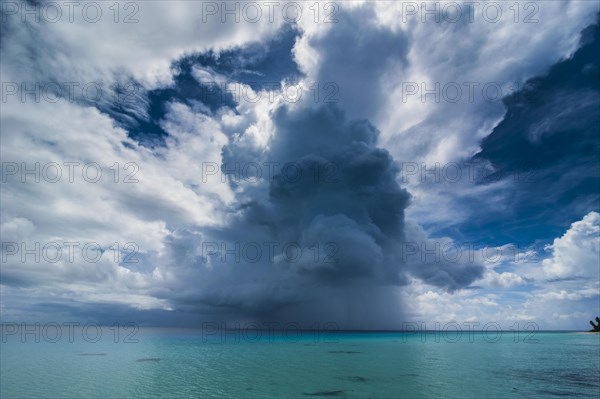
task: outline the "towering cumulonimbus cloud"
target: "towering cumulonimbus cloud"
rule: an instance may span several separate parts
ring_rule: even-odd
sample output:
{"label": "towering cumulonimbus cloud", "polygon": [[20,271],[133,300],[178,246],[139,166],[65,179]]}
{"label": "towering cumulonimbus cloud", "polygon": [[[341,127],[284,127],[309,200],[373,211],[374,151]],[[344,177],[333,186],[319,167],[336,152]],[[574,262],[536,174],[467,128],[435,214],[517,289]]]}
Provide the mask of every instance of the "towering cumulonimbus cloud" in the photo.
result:
{"label": "towering cumulonimbus cloud", "polygon": [[[397,287],[406,284],[411,275],[448,291],[467,286],[482,275],[482,268],[476,264],[465,265],[405,256],[407,240],[426,241],[426,237],[407,232],[403,214],[410,201],[410,194],[397,183],[398,166],[388,152],[376,146],[378,130],[366,120],[350,120],[336,105],[305,105],[299,107],[281,106],[272,114],[276,132],[258,164],[272,164],[273,176],[262,186],[263,194],[255,187],[239,195],[246,200],[234,206],[229,223],[221,227],[203,231],[195,245],[202,249],[202,259],[186,278],[198,281],[199,286],[180,294],[180,301],[209,309],[221,308],[232,317],[298,322],[308,327],[311,322],[333,322],[346,328],[363,328],[367,325],[382,328],[398,327],[403,318]],[[228,151],[222,169],[232,170],[245,155],[238,146],[234,151]]]}
{"label": "towering cumulonimbus cloud", "polygon": [[[405,34],[372,24],[359,34],[352,26],[360,10],[339,13],[346,23],[322,36],[311,39],[311,45],[321,49],[320,69],[314,73],[319,83],[336,82],[343,93],[340,103],[317,103],[312,96],[304,96],[301,101],[276,104],[268,115],[273,130],[265,147],[249,146],[243,132],[231,132],[228,144],[223,147],[221,171],[229,171],[228,183],[236,194],[236,201],[230,205],[224,224],[216,227],[178,231],[171,236],[169,246],[179,259],[170,292],[156,292],[157,296],[166,295],[184,309],[228,320],[294,321],[308,328],[314,323],[333,322],[344,328],[398,328],[403,320],[399,288],[414,278],[449,291],[464,288],[483,275],[483,266],[473,262],[451,262],[406,252],[429,241],[423,231],[406,225],[404,215],[412,196],[398,184],[399,165],[387,151],[377,146],[379,131],[361,113],[359,104],[366,102],[375,107],[381,84],[379,73],[392,65],[401,66],[406,57],[407,43]],[[371,72],[362,91],[352,79],[354,68]],[[244,171],[261,168],[262,178],[249,183]],[[181,248],[195,248],[196,252],[181,260]],[[376,53],[383,47],[371,45],[382,41],[390,53],[385,55]],[[353,60],[351,65],[342,61],[348,56]],[[366,107],[367,114],[374,114],[374,109]]]}
{"label": "towering cumulonimbus cloud", "polygon": [[[204,271],[198,281],[207,281],[207,286],[195,291],[197,301],[205,305],[234,309],[267,318],[310,321],[317,312],[317,320],[353,325],[364,318],[364,311],[354,315],[343,314],[381,300],[382,292],[405,282],[398,244],[404,240],[404,210],[409,203],[410,195],[396,183],[397,167],[387,151],[375,147],[378,131],[366,120],[348,121],[342,110],[332,105],[291,109],[284,105],[275,111],[273,117],[276,133],[259,163],[273,165],[274,174],[263,188],[269,195],[258,195],[239,207],[228,226],[212,229],[200,245],[206,249],[202,263],[212,267],[196,269]],[[252,247],[251,254],[240,259],[222,252]],[[229,158],[223,165],[224,169],[233,169],[238,154],[244,160],[244,155],[229,151]],[[365,302],[358,307],[350,302]],[[247,258],[257,258],[256,263]]]}

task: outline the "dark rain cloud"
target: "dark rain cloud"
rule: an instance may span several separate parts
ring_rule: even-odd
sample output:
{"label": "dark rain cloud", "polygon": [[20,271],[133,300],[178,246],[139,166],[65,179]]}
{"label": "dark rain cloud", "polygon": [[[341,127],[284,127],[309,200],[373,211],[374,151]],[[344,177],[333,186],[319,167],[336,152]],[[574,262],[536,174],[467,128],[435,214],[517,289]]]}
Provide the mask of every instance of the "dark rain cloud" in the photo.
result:
{"label": "dark rain cloud", "polygon": [[[220,251],[197,261],[183,273],[186,283],[176,288],[175,301],[194,310],[199,307],[218,308],[238,317],[250,317],[267,320],[305,322],[315,320],[334,322],[349,329],[377,325],[382,328],[398,327],[401,318],[402,308],[394,287],[405,285],[411,276],[448,291],[464,288],[482,276],[483,268],[477,264],[444,262],[419,258],[407,259],[403,253],[403,244],[410,240],[424,240],[423,236],[406,236],[404,213],[410,201],[410,194],[397,183],[398,166],[387,151],[376,146],[378,133],[376,128],[366,120],[349,120],[345,113],[335,105],[309,106],[297,108],[280,107],[273,116],[276,133],[262,161],[278,165],[274,176],[267,184],[268,196],[254,197],[237,209],[226,227],[204,230],[201,237],[189,232],[182,232],[179,238],[173,237],[173,250],[181,239],[190,240],[185,247],[198,247],[207,243],[216,243],[230,250],[251,243],[277,243],[280,248],[290,243],[296,244],[303,251],[298,258],[268,259],[264,256],[255,262],[235,258]],[[302,175],[285,176],[286,165],[293,165]],[[321,252],[316,260],[313,247]],[[204,262],[211,264],[212,268],[201,267]],[[198,281],[198,286],[190,285],[188,281]],[[232,157],[238,152],[229,152]]]}

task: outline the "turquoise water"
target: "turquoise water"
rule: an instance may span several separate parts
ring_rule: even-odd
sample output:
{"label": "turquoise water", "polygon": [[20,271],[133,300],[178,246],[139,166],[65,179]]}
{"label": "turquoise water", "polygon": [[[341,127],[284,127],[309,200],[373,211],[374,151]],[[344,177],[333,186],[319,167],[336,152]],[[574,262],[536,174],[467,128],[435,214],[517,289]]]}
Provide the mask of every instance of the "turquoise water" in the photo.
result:
{"label": "turquoise water", "polygon": [[434,334],[378,333],[324,333],[304,332],[287,336],[266,332],[242,335],[234,333],[209,335],[198,330],[141,329],[129,340],[122,333],[117,337],[106,327],[101,339],[94,343],[85,341],[75,331],[72,343],[66,336],[54,343],[43,338],[37,343],[34,335],[23,336],[18,334],[3,337],[1,348],[0,398],[7,398],[317,398],[321,397],[364,398],[543,398],[569,397],[596,398],[600,396],[600,336],[595,334],[539,332],[524,343],[521,335],[517,343],[512,333],[506,333],[496,342],[475,332],[472,338],[464,334],[456,343]]}

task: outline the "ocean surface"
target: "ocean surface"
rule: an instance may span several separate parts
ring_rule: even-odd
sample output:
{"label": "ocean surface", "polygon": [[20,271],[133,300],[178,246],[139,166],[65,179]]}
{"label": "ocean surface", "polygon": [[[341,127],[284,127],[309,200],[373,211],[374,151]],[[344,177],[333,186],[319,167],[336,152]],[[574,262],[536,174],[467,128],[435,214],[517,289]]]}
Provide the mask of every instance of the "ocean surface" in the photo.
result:
{"label": "ocean surface", "polygon": [[505,332],[499,337],[492,333],[485,335],[480,332],[444,335],[437,333],[381,333],[290,331],[285,333],[269,331],[228,331],[143,328],[129,331],[107,327],[96,330],[63,329],[58,338],[58,329],[49,326],[45,331],[24,333],[11,330],[3,334],[0,353],[0,398],[321,398],[536,398],[600,398],[600,335],[569,332],[540,332],[532,334]]}

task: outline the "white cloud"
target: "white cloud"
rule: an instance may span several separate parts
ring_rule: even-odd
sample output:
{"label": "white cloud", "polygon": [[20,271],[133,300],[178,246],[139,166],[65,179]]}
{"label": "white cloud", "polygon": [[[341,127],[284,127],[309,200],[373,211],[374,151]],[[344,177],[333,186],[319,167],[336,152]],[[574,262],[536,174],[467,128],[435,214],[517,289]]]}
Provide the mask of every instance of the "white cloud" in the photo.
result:
{"label": "white cloud", "polygon": [[[471,157],[479,150],[479,144],[504,117],[505,109],[500,99],[493,100],[495,87],[499,87],[503,96],[509,95],[529,78],[542,74],[554,63],[571,55],[577,49],[580,31],[594,21],[599,9],[598,3],[583,1],[553,2],[546,1],[537,3],[536,23],[524,23],[523,18],[530,13],[522,10],[516,23],[512,2],[499,2],[503,16],[494,24],[483,18],[483,4],[475,7],[472,23],[436,23],[430,14],[425,23],[421,22],[422,12],[410,17],[403,23],[403,14],[408,9],[400,2],[391,7],[387,2],[379,2],[375,5],[382,24],[405,31],[411,43],[407,67],[387,74],[386,87],[388,91],[378,113],[369,117],[381,131],[381,143],[399,162],[423,162],[430,170],[437,163],[444,165]],[[507,206],[501,182],[482,189],[464,178],[457,183],[425,184],[420,180],[414,180],[404,185],[419,196],[408,210],[408,214],[422,223],[443,228],[447,225],[438,221],[459,223],[466,218],[461,206],[464,199],[484,195],[490,208]],[[456,103],[444,99],[452,97],[454,83],[461,87],[461,95]],[[421,97],[427,88],[439,93],[439,101],[432,95]],[[415,83],[419,93],[407,96],[409,85]],[[452,1],[440,1],[429,5],[439,4],[440,9]],[[472,101],[469,85],[476,85]],[[487,96],[482,89],[487,86],[491,89]]]}
{"label": "white cloud", "polygon": [[[222,222],[221,212],[234,197],[229,186],[216,179],[210,180],[203,179],[202,162],[221,163],[221,148],[227,141],[218,121],[194,113],[186,106],[174,103],[167,115],[165,126],[170,135],[165,147],[154,153],[130,140],[122,129],[115,127],[113,121],[93,108],[82,107],[73,103],[40,103],[15,101],[2,104],[2,151],[3,169],[1,230],[3,243],[13,242],[28,249],[58,243],[63,252],[58,262],[46,262],[54,256],[50,253],[39,262],[31,255],[22,258],[22,249],[13,255],[3,253],[7,258],[2,266],[3,280],[17,286],[4,301],[18,301],[17,297],[35,299],[39,301],[69,301],[125,304],[139,309],[171,307],[166,300],[155,297],[149,292],[163,282],[161,275],[153,272],[158,265],[147,261],[150,257],[163,251],[165,237],[175,229],[185,226],[211,226]],[[91,262],[82,254],[82,246],[89,243],[98,244],[106,250],[99,262]],[[133,250],[137,252],[132,259],[137,259],[139,264],[122,263],[127,252]],[[79,243],[73,259],[69,259],[67,242]],[[102,175],[95,183],[96,166],[89,168],[85,178],[83,165],[98,165]],[[57,165],[61,173],[60,180],[53,182],[57,168],[44,169],[49,164]],[[7,174],[7,164],[17,167],[15,174]],[[78,163],[70,173],[67,162]],[[35,170],[37,163],[37,172],[24,175],[24,169]]]}
{"label": "white cloud", "polygon": [[491,276],[490,281],[492,285],[503,287],[510,287],[523,284],[527,281],[524,278],[517,274],[509,272],[504,272],[500,273],[496,273]]}
{"label": "white cloud", "polygon": [[[11,29],[11,40],[3,40],[3,56],[23,60],[28,59],[33,51],[38,64],[20,63],[18,67],[3,65],[4,72],[13,79],[26,79],[30,81],[48,78],[61,82],[112,82],[113,74],[124,74],[133,76],[147,87],[168,83],[171,78],[170,63],[186,54],[204,51],[211,48],[218,50],[261,39],[275,32],[283,22],[283,12],[274,13],[272,23],[266,15],[254,23],[240,17],[238,23],[231,15],[222,23],[220,3],[215,3],[219,8],[217,15],[211,15],[206,8],[208,2],[193,2],[176,0],[120,3],[117,22],[115,22],[115,10],[113,4],[100,2],[101,16],[97,22],[88,22],[96,19],[93,8],[88,11],[86,20],[83,11],[87,1],[75,6],[73,22],[69,22],[67,5],[57,2],[62,10],[63,16],[54,23],[45,22],[43,7],[40,22],[35,22],[33,15],[27,17],[27,23],[22,22],[22,11],[7,16]],[[19,2],[19,10],[33,7],[23,2]],[[132,22],[125,23],[127,15]],[[42,70],[35,65],[45,65]],[[3,82],[12,80],[3,78]]]}
{"label": "white cloud", "polygon": [[[388,18],[388,23],[398,25],[407,32],[416,45],[411,46],[408,68],[398,75],[399,80],[388,82],[392,93],[388,98],[388,104],[374,121],[382,131],[382,140],[398,160],[448,163],[472,155],[477,149],[479,142],[503,116],[504,108],[500,101],[491,101],[495,94],[493,89],[486,97],[482,90],[486,84],[501,87],[504,95],[510,94],[513,86],[541,73],[552,64],[574,52],[578,45],[579,32],[594,20],[599,5],[584,1],[538,3],[537,23],[516,22],[510,3],[501,3],[502,17],[495,24],[483,17],[483,9],[475,7],[473,23],[435,23],[431,15],[424,24],[416,15],[402,25],[402,4],[384,12],[388,15],[396,13],[396,19]],[[433,94],[422,100],[422,83],[428,89],[434,89],[436,82],[440,84],[440,100],[436,102]],[[456,104],[444,98],[452,98],[451,83],[457,83],[463,90]],[[411,82],[418,83],[419,94],[408,96],[405,84]],[[469,97],[468,81],[477,84],[472,102]],[[444,97],[444,87],[448,91]]]}
{"label": "white cloud", "polygon": [[493,253],[503,254],[496,262],[487,262],[484,277],[473,284],[480,287],[476,290],[460,290],[452,294],[434,291],[432,287],[415,280],[403,290],[403,300],[415,321],[425,320],[442,322],[454,320],[462,321],[497,322],[506,327],[513,322],[534,322],[542,329],[587,329],[587,321],[600,312],[600,252],[600,215],[596,212],[590,212],[582,220],[574,222],[564,235],[555,239],[549,248],[551,257],[541,260],[533,256],[529,250],[520,252],[506,245]]}
{"label": "white cloud", "polygon": [[585,278],[597,281],[600,277],[600,214],[597,212],[590,212],[583,219],[572,224],[569,230],[561,237],[554,240],[547,248],[551,253],[551,257],[543,261],[544,271],[549,278]]}

